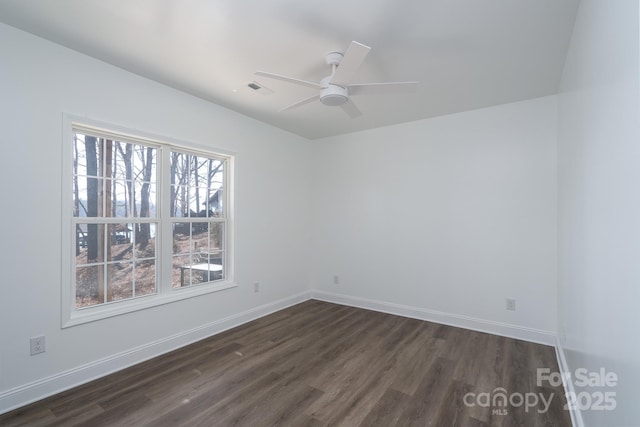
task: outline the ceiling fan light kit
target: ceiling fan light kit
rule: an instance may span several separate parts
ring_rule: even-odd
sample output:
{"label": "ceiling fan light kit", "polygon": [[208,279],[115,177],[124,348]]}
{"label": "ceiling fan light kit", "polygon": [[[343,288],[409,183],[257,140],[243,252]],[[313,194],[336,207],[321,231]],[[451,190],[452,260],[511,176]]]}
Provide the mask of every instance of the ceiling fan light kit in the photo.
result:
{"label": "ceiling fan light kit", "polygon": [[323,104],[329,106],[339,106],[352,118],[356,118],[362,114],[350,98],[350,87],[358,94],[376,94],[405,92],[413,92],[417,90],[418,81],[403,82],[369,83],[350,84],[352,79],[368,54],[371,48],[353,40],[344,55],[339,52],[331,52],[326,55],[325,61],[332,69],[331,75],[324,78],[318,83],[311,82],[291,77],[260,71],[254,73],[259,76],[280,80],[300,86],[310,87],[319,90],[319,94],[298,101],[280,110],[285,111],[319,100]]}

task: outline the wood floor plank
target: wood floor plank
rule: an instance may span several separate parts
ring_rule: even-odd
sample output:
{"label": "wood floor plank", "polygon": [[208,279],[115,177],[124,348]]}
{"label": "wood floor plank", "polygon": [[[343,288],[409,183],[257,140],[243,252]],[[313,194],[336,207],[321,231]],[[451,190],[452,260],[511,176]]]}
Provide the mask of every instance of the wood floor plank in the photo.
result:
{"label": "wood floor plank", "polygon": [[465,421],[464,427],[489,427],[489,424],[472,417],[471,417],[466,420]]}
{"label": "wood floor plank", "polygon": [[[17,424],[7,423],[6,426],[18,425],[22,426],[37,427],[65,426],[69,425],[76,426],[93,417],[104,413],[104,410],[97,404],[88,404],[55,417],[52,421],[51,419],[41,420],[37,422],[26,422]],[[0,425],[5,426],[1,421]]]}
{"label": "wood floor plank", "polygon": [[471,386],[461,381],[454,381],[449,384],[442,403],[440,406],[432,424],[436,426],[462,427],[467,423],[467,419],[470,418],[469,413],[469,408],[462,404],[465,395],[471,391]]}
{"label": "wood floor plank", "polygon": [[[496,336],[489,336],[487,340],[485,353],[483,367],[478,376],[477,381],[472,391],[477,395],[481,393],[493,393],[498,387],[505,387],[504,377],[504,373],[507,366],[508,347],[507,346],[509,339],[504,337]],[[492,408],[476,405],[472,412],[474,417],[493,426],[500,426],[502,422],[502,417],[495,417],[492,411]]]}
{"label": "wood floor plank", "polygon": [[412,426],[421,427],[433,425],[434,418],[445,396],[455,365],[454,361],[440,357],[438,357],[423,376],[422,382],[411,399],[407,409],[402,415],[397,424],[404,427],[410,427]]}
{"label": "wood floor plank", "polygon": [[400,366],[400,361],[405,360],[411,344],[415,339],[419,331],[418,323],[414,322],[412,318],[408,321],[399,323],[384,336],[380,336],[376,342],[370,346],[369,351],[375,357],[367,364],[368,370],[362,375],[366,380],[362,383],[355,382],[350,383],[345,398],[340,405],[335,405],[333,413],[328,419],[327,425],[354,426],[359,425],[366,417],[395,379]]}
{"label": "wood floor plank", "polygon": [[311,385],[326,392],[331,392],[333,388],[341,388],[344,382],[350,381],[349,375],[358,374],[358,369],[364,368],[371,357],[371,346],[375,346],[378,339],[375,333],[384,326],[380,323],[376,327],[375,323],[371,326],[367,325],[358,333],[359,339],[354,345],[347,349],[344,349],[338,357],[334,354],[331,355],[331,360],[326,361],[324,368],[315,379],[311,381]]}
{"label": "wood floor plank", "polygon": [[214,419],[221,425],[244,425],[248,426],[259,425],[273,425],[279,420],[284,420],[295,416],[295,413],[301,412],[324,393],[298,381],[291,381],[281,377],[263,389],[252,393],[252,396],[240,403],[236,399],[229,402],[229,411],[215,410],[210,416],[206,413],[195,422],[190,422],[189,425],[200,425],[205,426],[210,425],[210,420]]}
{"label": "wood floor plank", "polygon": [[428,337],[422,337],[424,338],[416,343],[406,361],[399,367],[397,375],[391,387],[391,388],[409,395],[413,395],[417,389],[422,379],[420,373],[426,372],[436,358],[442,354],[442,349],[444,340],[438,338]]}
{"label": "wood floor plank", "polygon": [[483,343],[487,342],[489,338],[487,334],[471,331],[467,341],[463,344],[464,348],[456,366],[453,376],[455,380],[463,381],[468,384],[476,384],[481,371],[483,368],[483,361],[484,351]]}
{"label": "wood floor plank", "polygon": [[[29,406],[24,408],[19,409],[12,412],[13,416],[12,418],[5,421],[6,424],[0,424],[3,426],[11,426],[11,427],[20,425],[41,426],[49,425],[56,420],[56,417],[49,408],[34,408],[32,411]],[[0,420],[3,418],[0,415]]]}
{"label": "wood floor plank", "polygon": [[392,388],[388,388],[368,413],[366,417],[359,425],[363,427],[392,427],[396,426],[401,416],[407,408],[410,396],[403,393]]}
{"label": "wood floor plank", "polygon": [[[229,369],[219,376],[212,377],[200,387],[191,391],[188,397],[177,401],[182,403],[170,412],[154,421],[159,425],[175,425],[181,420],[194,418],[203,413],[208,413],[226,405],[248,387],[256,389],[267,387],[269,383],[280,376],[270,371],[272,367],[284,361],[291,352],[299,351],[302,347],[298,338],[287,342],[276,343],[270,348],[252,357],[239,358],[235,366]],[[242,403],[246,399],[242,398],[238,403]]]}
{"label": "wood floor plank", "polygon": [[[503,427],[511,426],[558,427],[571,425],[562,387],[537,384],[537,369],[544,368],[558,372],[554,349],[550,347],[393,315],[319,301],[310,300],[126,369],[0,416],[1,426],[198,426],[359,426],[430,426]],[[491,406],[464,405],[466,393],[493,393],[501,387],[509,393],[536,393],[552,401],[547,411],[511,405],[502,412]]]}

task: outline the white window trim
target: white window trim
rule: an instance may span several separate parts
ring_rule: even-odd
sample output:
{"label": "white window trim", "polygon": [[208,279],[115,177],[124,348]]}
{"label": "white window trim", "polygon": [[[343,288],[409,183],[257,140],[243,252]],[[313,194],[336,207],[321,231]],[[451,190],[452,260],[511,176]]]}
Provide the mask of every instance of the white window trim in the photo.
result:
{"label": "white window trim", "polygon": [[[61,276],[61,327],[65,328],[153,307],[198,296],[236,287],[234,262],[235,256],[234,244],[235,236],[234,207],[235,171],[235,153],[204,145],[179,141],[169,137],[154,135],[146,132],[106,123],[78,115],[63,113],[62,149],[62,193],[61,254],[62,269]],[[116,139],[124,137],[168,148],[160,151],[164,162],[169,158],[171,149],[184,150],[194,154],[213,155],[226,158],[225,204],[227,218],[225,232],[226,271],[224,280],[176,289],[172,287],[171,272],[171,264],[162,261],[171,259],[172,252],[171,237],[171,219],[164,218],[159,223],[160,247],[156,248],[157,254],[157,290],[155,294],[78,309],[75,302],[75,293],[72,285],[75,274],[75,261],[72,255],[73,244],[71,207],[73,202],[72,192],[68,190],[72,182],[72,148],[73,134],[75,126],[112,136]],[[168,184],[168,168],[159,168],[158,187],[162,189],[158,202],[164,212],[168,211],[169,200],[161,195]]]}

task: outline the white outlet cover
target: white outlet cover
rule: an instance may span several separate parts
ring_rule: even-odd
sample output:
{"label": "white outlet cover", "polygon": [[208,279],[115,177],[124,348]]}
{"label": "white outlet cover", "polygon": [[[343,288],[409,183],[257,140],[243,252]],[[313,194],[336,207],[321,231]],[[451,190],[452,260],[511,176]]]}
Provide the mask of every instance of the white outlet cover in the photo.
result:
{"label": "white outlet cover", "polygon": [[38,337],[34,337],[30,339],[30,354],[33,355],[43,353],[46,351],[46,343],[45,336],[40,336]]}

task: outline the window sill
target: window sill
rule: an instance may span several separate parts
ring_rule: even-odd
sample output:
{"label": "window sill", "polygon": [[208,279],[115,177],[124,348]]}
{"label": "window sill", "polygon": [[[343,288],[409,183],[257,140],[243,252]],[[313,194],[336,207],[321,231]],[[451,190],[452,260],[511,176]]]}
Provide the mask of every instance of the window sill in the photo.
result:
{"label": "window sill", "polygon": [[143,296],[126,301],[120,301],[103,305],[77,310],[71,313],[62,313],[68,315],[62,319],[61,327],[66,328],[112,317],[146,309],[194,297],[237,287],[236,283],[232,281],[225,281],[176,289],[168,293],[158,294]]}

